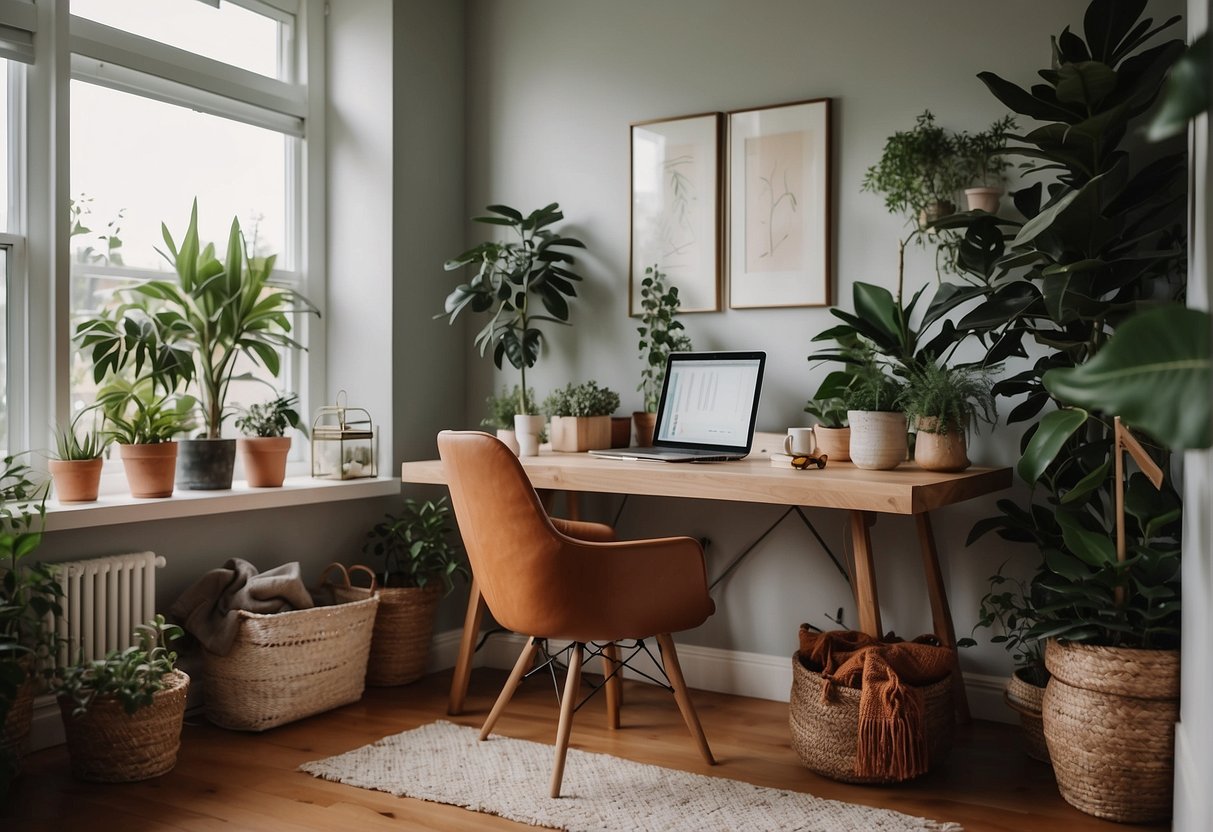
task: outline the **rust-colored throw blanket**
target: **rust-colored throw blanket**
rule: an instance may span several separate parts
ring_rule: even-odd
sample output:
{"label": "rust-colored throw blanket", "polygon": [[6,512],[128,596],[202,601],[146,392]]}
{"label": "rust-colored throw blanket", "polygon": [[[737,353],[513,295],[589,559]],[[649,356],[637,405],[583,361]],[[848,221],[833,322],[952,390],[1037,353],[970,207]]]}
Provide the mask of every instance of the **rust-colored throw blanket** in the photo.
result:
{"label": "rust-colored throw blanket", "polygon": [[935,636],[922,636],[912,642],[896,640],[883,641],[860,632],[846,631],[815,632],[803,624],[799,633],[801,662],[823,676],[822,701],[827,701],[834,683],[861,690],[855,775],[901,781],[926,773],[928,764],[923,698],[916,686],[925,686],[941,681],[951,673],[955,660],[953,651],[939,647]]}

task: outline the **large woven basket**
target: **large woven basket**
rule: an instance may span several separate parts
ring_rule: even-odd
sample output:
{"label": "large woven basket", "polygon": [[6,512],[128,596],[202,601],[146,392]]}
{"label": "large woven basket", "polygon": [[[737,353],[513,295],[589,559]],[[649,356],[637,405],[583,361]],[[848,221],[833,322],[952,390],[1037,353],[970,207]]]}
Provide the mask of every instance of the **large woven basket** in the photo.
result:
{"label": "large woven basket", "polygon": [[261,731],[357,701],[362,696],[373,625],[379,600],[376,596],[353,602],[266,615],[240,611],[239,631],[229,654],[223,657],[204,650],[206,716],[212,723],[234,730]]}
{"label": "large woven basket", "polygon": [[1025,750],[1029,757],[1046,763],[1050,762],[1049,755],[1043,732],[1042,703],[1045,688],[1027,683],[1017,675],[1012,675],[1004,693],[1004,698],[1007,705],[1019,715],[1025,743]]}
{"label": "large woven basket", "polygon": [[16,696],[10,706],[4,722],[0,726],[0,751],[15,762],[17,772],[21,767],[23,759],[29,752],[29,741],[32,723],[35,678],[29,677],[18,687]]}
{"label": "large woven basket", "polygon": [[[790,724],[792,744],[805,766],[817,773],[836,780],[851,783],[881,783],[890,780],[874,777],[861,777],[855,774],[858,733],[860,690],[835,684],[829,702],[821,702],[822,676],[804,667],[797,652],[793,657],[793,681],[790,705]],[[951,678],[947,678],[937,683],[920,688],[924,701],[929,763],[932,768],[945,759],[952,746],[954,722]]]}
{"label": "large woven basket", "polygon": [[1060,791],[1065,800],[1086,813],[1119,822],[1145,822],[1165,819],[1171,815],[1174,757],[1174,725],[1178,718],[1179,676],[1179,652],[1171,650],[1146,650],[1060,643],[1051,639],[1046,646],[1045,663],[1052,675],[1043,698],[1043,728]]}
{"label": "large woven basket", "polygon": [[77,705],[69,697],[60,697],[59,702],[73,774],[80,779],[96,782],[133,782],[164,775],[175,766],[179,749],[189,678],[184,672],[175,669],[166,679],[166,687],[155,694],[152,703],[131,714],[125,712],[120,701],[113,696],[93,700],[84,716],[76,717],[71,714]]}

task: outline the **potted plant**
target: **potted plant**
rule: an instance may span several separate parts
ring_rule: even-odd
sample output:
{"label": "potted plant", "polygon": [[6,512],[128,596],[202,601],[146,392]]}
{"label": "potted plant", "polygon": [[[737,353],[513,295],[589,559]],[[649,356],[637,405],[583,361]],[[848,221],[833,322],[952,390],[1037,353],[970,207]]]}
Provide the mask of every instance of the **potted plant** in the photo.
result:
{"label": "potted plant", "polygon": [[12,779],[19,773],[22,760],[28,748],[39,662],[50,654],[56,645],[55,636],[46,626],[49,615],[61,615],[62,590],[50,568],[40,563],[30,563],[28,559],[41,543],[41,523],[44,516],[46,487],[33,482],[31,468],[10,456],[4,458],[0,478],[0,802],[5,797]]}
{"label": "potted plant", "polygon": [[108,437],[117,444],[131,495],[138,498],[161,498],[173,496],[178,446],[175,436],[191,429],[194,424],[192,416],[196,403],[192,397],[174,393],[172,377],[154,371],[133,382],[121,376],[111,376],[98,391],[97,402],[105,417]]}
{"label": "potted plant", "polygon": [[538,415],[538,410],[533,389],[528,389],[524,407],[521,388],[516,384],[512,390],[503,387],[500,395],[491,395],[485,400],[489,415],[481,421],[481,426],[495,429],[497,437],[518,456],[520,450],[514,428],[514,416],[519,414],[530,415]]}
{"label": "potted plant", "polygon": [[297,412],[298,396],[294,394],[277,397],[271,401],[242,408],[235,421],[235,426],[246,435],[237,441],[249,487],[280,487],[285,479],[287,459],[292,442],[291,437],[283,435],[290,428],[306,431]]}
{"label": "potted plant", "polygon": [[1001,197],[1004,193],[1005,171],[1013,165],[1004,155],[1010,134],[1017,126],[1013,116],[1008,115],[992,123],[986,131],[971,134],[964,131],[956,137],[957,154],[969,186],[964,190],[969,210],[997,214]]}
{"label": "potted plant", "polygon": [[165,224],[161,229],[168,251],[160,253],[174,267],[176,279],[147,281],[127,290],[132,299],[111,316],[100,316],[81,325],[76,333],[83,346],[92,348],[95,367],[108,355],[114,356],[115,370],[138,358],[140,349],[175,350],[181,365],[176,369],[184,381],[197,383],[205,435],[181,442],[180,483],[189,490],[230,489],[236,449],[235,440],[221,438],[228,389],[240,363],[243,372],[251,365],[263,367],[276,377],[280,367],[279,350],[304,348],[291,337],[291,315],[304,312],[319,314],[315,306],[295,290],[270,283],[276,256],[254,256],[247,248],[238,220],[233,218],[223,260],[217,258],[213,244],[201,245],[197,228],[197,199],[192,204],[189,224],[178,245]]}
{"label": "potted plant", "polygon": [[634,413],[633,418],[638,446],[645,447],[652,445],[657,412],[664,383],[667,360],[671,353],[692,351],[692,342],[681,321],[676,319],[681,305],[677,287],[667,284],[667,276],[655,265],[645,269],[645,276],[641,284],[641,307],[638,348],[644,366],[641,373],[641,382],[637,389],[643,396],[643,410]]}
{"label": "potted plant", "polygon": [[54,457],[48,460],[48,469],[53,479],[56,497],[62,503],[92,502],[97,500],[103,463],[103,455],[108,445],[108,440],[102,432],[95,429],[79,432],[76,424],[85,411],[81,411],[72,420],[68,427],[59,429],[56,433],[56,449]]}
{"label": "potted plant", "polygon": [[830,460],[835,462],[850,461],[850,431],[847,415],[849,407],[848,398],[854,375],[845,369],[829,373],[803,410],[816,419],[817,423],[813,429],[815,441],[820,452],[826,454]]}
{"label": "potted plant", "polygon": [[[491,205],[486,208],[493,216],[474,217],[474,221],[511,229],[517,240],[483,242],[443,264],[447,272],[475,264],[476,276],[456,287],[446,298],[443,314],[452,325],[464,309],[491,313],[490,319],[474,338],[482,356],[492,345],[494,365],[500,370],[505,359],[520,372],[520,400],[515,425],[521,456],[532,456],[538,454],[538,438],[542,428],[542,417],[532,413],[525,371],[534,366],[540,353],[544,333],[535,325],[544,322],[567,325],[569,318],[569,299],[577,296],[574,284],[583,278],[572,270],[576,260],[565,249],[586,247],[579,239],[558,234],[549,227],[565,218],[556,202],[525,215],[506,205]],[[533,307],[536,299],[542,304],[543,312]]]}
{"label": "potted plant", "polygon": [[956,472],[966,469],[970,464],[967,454],[967,434],[976,419],[992,424],[995,416],[989,371],[972,367],[946,367],[931,361],[915,367],[910,373],[901,401],[909,422],[917,430],[914,454],[915,462],[922,468],[935,471]]}
{"label": "potted plant", "polygon": [[551,418],[550,439],[553,451],[576,452],[609,448],[611,444],[611,415],[620,405],[620,396],[608,388],[601,388],[592,380],[579,385],[569,384],[549,395],[543,405],[543,410]]}
{"label": "potted plant", "polygon": [[379,597],[366,680],[371,686],[389,686],[410,683],[425,673],[435,613],[439,599],[452,590],[454,575],[468,576],[457,546],[452,541],[451,511],[445,497],[435,501],[406,499],[401,513],[388,515],[369,531],[362,551],[367,555],[382,559],[378,593]]}
{"label": "potted plant", "polygon": [[80,779],[97,782],[133,782],[163,775],[176,765],[189,681],[188,675],[175,668],[176,653],[169,649],[169,643],[183,634],[178,626],[166,624],[162,615],[136,628],[137,644],[120,651],[112,651],[104,658],[63,668],[55,682],[73,774]]}
{"label": "potted plant", "polygon": [[907,420],[900,403],[904,388],[880,366],[874,358],[869,357],[867,362],[854,370],[855,379],[849,391],[847,415],[851,433],[849,447],[851,460],[859,469],[886,470],[897,467],[907,457]]}
{"label": "potted plant", "polygon": [[904,213],[917,223],[919,228],[955,212],[954,196],[966,183],[965,173],[959,162],[956,138],[937,125],[931,112],[925,111],[916,118],[915,126],[910,130],[897,132],[887,139],[880,161],[866,172],[862,190],[883,194],[889,213]]}

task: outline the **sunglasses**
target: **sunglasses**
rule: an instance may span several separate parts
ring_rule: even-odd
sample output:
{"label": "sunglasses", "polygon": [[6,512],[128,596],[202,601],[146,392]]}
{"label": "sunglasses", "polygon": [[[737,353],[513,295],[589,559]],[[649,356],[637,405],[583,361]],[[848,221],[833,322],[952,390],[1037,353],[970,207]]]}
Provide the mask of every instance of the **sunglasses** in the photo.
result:
{"label": "sunglasses", "polygon": [[806,455],[795,456],[790,463],[791,467],[795,469],[802,470],[815,466],[819,469],[825,469],[828,458],[828,454],[821,454],[820,456]]}

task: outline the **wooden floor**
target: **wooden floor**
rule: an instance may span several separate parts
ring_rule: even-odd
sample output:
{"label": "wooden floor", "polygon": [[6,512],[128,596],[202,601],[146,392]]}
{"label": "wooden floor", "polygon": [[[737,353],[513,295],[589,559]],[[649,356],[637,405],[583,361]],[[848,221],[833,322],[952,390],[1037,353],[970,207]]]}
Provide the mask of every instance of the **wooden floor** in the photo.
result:
{"label": "wooden floor", "polygon": [[[504,830],[529,828],[500,818],[324,781],[296,771],[300,763],[345,751],[445,716],[449,671],[402,688],[369,690],[361,703],[258,735],[229,732],[204,723],[187,725],[177,769],[158,780],[128,785],[90,785],[70,779],[64,747],[33,754],[7,805],[0,809],[0,830],[102,831],[107,830],[434,830]],[[980,722],[961,730],[948,764],[913,783],[893,787],[849,786],[818,777],[804,769],[789,744],[787,704],[697,691],[695,701],[719,765],[711,768],[701,762],[669,694],[653,686],[626,682],[622,730],[607,731],[603,705],[596,699],[578,713],[571,740],[574,747],[669,767],[957,822],[969,830],[1110,830],[1124,827],[1094,819],[1069,807],[1058,797],[1050,768],[1025,756],[1012,727]],[[498,724],[498,734],[548,743],[555,741],[557,706],[551,685],[538,677],[525,685]],[[468,713],[452,721],[479,726],[506,674],[478,669],[473,675]],[[536,799],[546,799],[547,779],[535,782]]]}

